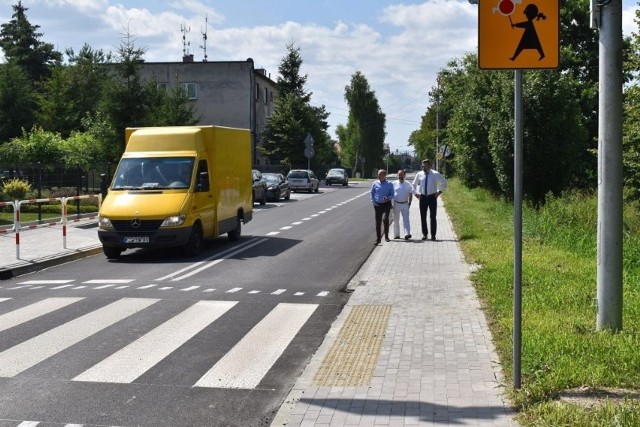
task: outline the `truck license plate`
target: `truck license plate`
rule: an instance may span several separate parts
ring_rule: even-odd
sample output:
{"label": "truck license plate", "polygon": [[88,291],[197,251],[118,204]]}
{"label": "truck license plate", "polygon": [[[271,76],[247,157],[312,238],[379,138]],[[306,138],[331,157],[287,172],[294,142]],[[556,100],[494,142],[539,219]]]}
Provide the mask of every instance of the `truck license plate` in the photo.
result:
{"label": "truck license plate", "polygon": [[125,237],[124,239],[124,243],[149,243],[149,237],[145,237],[147,236],[143,237]]}

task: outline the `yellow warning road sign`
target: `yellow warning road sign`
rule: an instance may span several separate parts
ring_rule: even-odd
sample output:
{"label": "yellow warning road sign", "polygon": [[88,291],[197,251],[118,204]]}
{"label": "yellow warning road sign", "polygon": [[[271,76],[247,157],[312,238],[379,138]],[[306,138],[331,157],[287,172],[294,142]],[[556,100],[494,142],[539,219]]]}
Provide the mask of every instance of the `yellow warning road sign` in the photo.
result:
{"label": "yellow warning road sign", "polygon": [[559,64],[559,0],[479,0],[479,68],[484,69],[544,69],[557,68]]}

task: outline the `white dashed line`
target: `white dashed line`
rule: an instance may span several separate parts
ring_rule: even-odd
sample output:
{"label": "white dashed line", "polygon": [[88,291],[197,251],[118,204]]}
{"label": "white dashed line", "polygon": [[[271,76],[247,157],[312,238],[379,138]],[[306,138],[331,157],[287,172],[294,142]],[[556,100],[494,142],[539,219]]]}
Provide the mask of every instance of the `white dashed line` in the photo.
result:
{"label": "white dashed line", "polygon": [[159,288],[159,290],[166,290],[173,289],[173,287],[163,287]]}
{"label": "white dashed line", "polygon": [[283,226],[285,227],[281,227],[280,230],[288,230],[292,228],[292,226]]}
{"label": "white dashed line", "polygon": [[303,218],[302,221],[308,221],[312,219],[313,218],[307,217],[305,218]]}
{"label": "white dashed line", "polygon": [[229,290],[225,292],[227,293],[235,293],[243,289],[243,288],[236,287],[236,288],[229,289]]}
{"label": "white dashed line", "polygon": [[115,289],[122,289],[129,288],[129,286],[127,285],[122,285],[114,288]]}
{"label": "white dashed line", "polygon": [[206,289],[201,292],[212,292],[216,290],[217,289],[211,288],[207,289]]}
{"label": "white dashed line", "polygon": [[185,292],[200,288],[200,286],[189,286],[191,287],[184,288],[179,291],[183,291]]}
{"label": "white dashed line", "polygon": [[54,290],[66,288],[74,286],[72,285],[61,285],[63,286],[59,286],[50,288],[50,289]]}
{"label": "white dashed line", "polygon": [[158,286],[154,284],[151,284],[147,285],[141,286],[135,289],[141,290],[139,289],[147,289]]}
{"label": "white dashed line", "polygon": [[92,280],[84,281],[81,283],[88,284],[124,284],[132,282],[135,279],[94,279]]}
{"label": "white dashed line", "polygon": [[103,289],[115,286],[114,284],[108,284],[106,285],[99,286],[97,287],[92,288],[94,289]]}
{"label": "white dashed line", "polygon": [[258,290],[253,290],[248,292],[250,294],[256,294],[262,292]]}
{"label": "white dashed line", "polygon": [[270,232],[265,235],[267,236],[273,236],[279,234],[279,232]]}
{"label": "white dashed line", "polygon": [[79,286],[78,286],[71,288],[74,290],[87,288],[87,286],[83,285]]}
{"label": "white dashed line", "polygon": [[71,280],[33,280],[17,283],[20,285],[35,285],[54,284],[64,284],[69,283],[74,281],[73,279]]}
{"label": "white dashed line", "polygon": [[293,222],[292,225],[299,225],[303,223],[300,221],[296,221],[298,222]]}
{"label": "white dashed line", "polygon": [[279,295],[287,291],[285,290],[287,289],[279,289],[271,293],[271,295]]}
{"label": "white dashed line", "polygon": [[305,294],[304,292],[298,292],[294,293],[294,296],[301,296]]}
{"label": "white dashed line", "polygon": [[318,293],[317,296],[320,297],[324,297],[328,295],[329,293],[329,291],[325,291]]}

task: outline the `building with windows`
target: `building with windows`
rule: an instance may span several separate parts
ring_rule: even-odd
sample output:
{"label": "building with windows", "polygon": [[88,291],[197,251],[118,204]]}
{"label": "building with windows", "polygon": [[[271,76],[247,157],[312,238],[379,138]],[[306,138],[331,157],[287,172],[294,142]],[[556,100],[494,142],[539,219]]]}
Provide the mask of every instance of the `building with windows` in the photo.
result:
{"label": "building with windows", "polygon": [[141,79],[154,82],[167,88],[173,88],[177,85],[182,85],[193,104],[196,116],[200,119],[198,125],[214,125],[250,129],[252,134],[253,152],[253,164],[258,166],[266,164],[266,160],[256,149],[262,145],[262,133],[267,123],[268,118],[275,108],[276,85],[264,69],[255,69],[253,60],[249,58],[245,61],[193,62],[193,55],[186,55],[181,62],[144,62],[140,69]]}

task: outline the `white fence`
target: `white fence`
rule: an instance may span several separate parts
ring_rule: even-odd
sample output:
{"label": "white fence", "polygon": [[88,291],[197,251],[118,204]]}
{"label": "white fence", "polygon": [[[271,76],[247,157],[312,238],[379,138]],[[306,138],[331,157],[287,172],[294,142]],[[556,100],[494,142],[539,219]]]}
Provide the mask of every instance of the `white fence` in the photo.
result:
{"label": "white fence", "polygon": [[[66,197],[38,199],[34,199],[10,202],[0,202],[0,207],[11,206],[13,209],[13,226],[0,228],[0,233],[15,233],[16,259],[20,259],[20,231],[23,230],[58,225],[62,224],[62,232],[63,248],[67,249],[67,225],[69,221],[68,206],[68,201],[77,201],[85,199],[97,199],[98,203],[98,211],[100,208],[102,200],[102,195],[86,195]],[[56,204],[60,203],[60,217],[55,217],[50,220],[40,221],[31,221],[21,224],[21,206],[31,204]],[[89,220],[97,218],[98,212],[81,215],[82,219]],[[73,222],[82,220],[76,216]]]}

